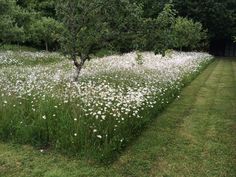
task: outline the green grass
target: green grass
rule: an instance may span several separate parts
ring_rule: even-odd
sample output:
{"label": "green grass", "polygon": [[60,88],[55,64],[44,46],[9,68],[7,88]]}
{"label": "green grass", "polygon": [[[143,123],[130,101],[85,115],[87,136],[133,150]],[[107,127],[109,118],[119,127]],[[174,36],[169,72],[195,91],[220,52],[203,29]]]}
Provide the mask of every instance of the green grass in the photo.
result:
{"label": "green grass", "polygon": [[108,166],[99,165],[90,161],[61,155],[49,150],[42,153],[38,150],[31,147],[0,143],[0,176],[3,177],[42,177],[107,177],[123,177],[180,177],[184,176],[191,177],[236,177],[236,171],[236,105],[236,60],[230,59],[218,59],[213,63],[196,79],[188,86],[182,92],[179,99],[175,100],[161,115],[150,124],[138,139],[129,146],[118,160]]}
{"label": "green grass", "polygon": [[95,57],[99,57],[100,58],[105,57],[110,55],[119,54],[119,52],[114,51],[106,49],[103,49],[99,50],[99,51],[95,53]]}
{"label": "green grass", "polygon": [[9,50],[14,51],[26,51],[35,52],[39,50],[36,49],[31,47],[18,45],[8,45],[4,44],[6,45],[0,45],[0,51],[5,51]]}

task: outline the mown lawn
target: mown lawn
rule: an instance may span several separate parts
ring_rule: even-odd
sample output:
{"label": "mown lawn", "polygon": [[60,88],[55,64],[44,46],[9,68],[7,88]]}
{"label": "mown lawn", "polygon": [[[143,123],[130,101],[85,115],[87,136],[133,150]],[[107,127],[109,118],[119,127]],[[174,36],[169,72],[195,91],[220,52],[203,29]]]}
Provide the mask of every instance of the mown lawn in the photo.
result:
{"label": "mown lawn", "polygon": [[28,146],[23,146],[0,143],[0,177],[37,177],[81,177],[111,177],[118,177],[122,176],[133,177],[206,177],[236,177],[236,59],[217,59],[196,79],[187,87],[181,93],[180,98],[176,100],[156,119],[149,125],[143,133],[121,156],[118,160],[108,166],[100,165],[81,159],[63,156],[51,151],[45,152],[41,152]]}

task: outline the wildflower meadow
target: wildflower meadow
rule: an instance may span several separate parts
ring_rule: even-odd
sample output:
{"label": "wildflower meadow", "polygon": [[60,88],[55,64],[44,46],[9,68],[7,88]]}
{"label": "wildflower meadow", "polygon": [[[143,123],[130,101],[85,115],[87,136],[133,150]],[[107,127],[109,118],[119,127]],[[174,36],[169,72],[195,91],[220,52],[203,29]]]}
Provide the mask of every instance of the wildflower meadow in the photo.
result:
{"label": "wildflower meadow", "polygon": [[0,92],[1,96],[0,105],[0,138],[7,141],[11,141],[24,144],[30,144],[38,148],[44,149],[51,148],[64,153],[86,156],[101,160],[112,158],[118,152],[133,140],[151,120],[173,100],[178,99],[178,95],[182,88],[198,75],[198,73],[212,61],[213,57],[206,53],[186,52],[175,52],[165,57],[150,52],[138,53],[134,52],[121,55],[115,55],[102,58],[95,58],[90,62],[86,63],[81,75],[79,82],[73,82],[73,69],[69,60],[62,56],[56,53],[49,53],[43,52],[39,53],[25,52],[0,52]]}

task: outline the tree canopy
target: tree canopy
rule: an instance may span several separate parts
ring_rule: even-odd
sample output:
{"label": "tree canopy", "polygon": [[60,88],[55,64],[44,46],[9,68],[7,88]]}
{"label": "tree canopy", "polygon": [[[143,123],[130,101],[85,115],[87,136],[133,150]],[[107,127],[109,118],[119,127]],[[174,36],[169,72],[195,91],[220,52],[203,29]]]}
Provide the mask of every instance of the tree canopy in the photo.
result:
{"label": "tree canopy", "polygon": [[[80,8],[75,9],[76,12],[75,21],[80,29],[76,38],[77,42],[76,46],[77,50],[87,50],[92,46],[93,49],[107,48],[121,52],[126,52],[134,50],[153,50],[160,52],[168,48],[181,49],[188,50],[205,49],[208,41],[210,45],[213,43],[219,41],[233,40],[233,36],[236,36],[236,0],[207,0],[203,1],[191,0],[160,0],[156,1],[152,0],[124,0],[120,1],[112,0],[108,1],[102,0],[87,2],[83,0],[77,0],[76,3],[80,4]],[[65,43],[67,37],[67,42],[71,39],[66,30],[65,15],[62,10],[59,14],[58,5],[64,6],[68,2],[52,0],[0,0],[0,44],[8,43],[30,45],[51,50],[57,49],[60,47],[64,48],[68,45],[60,45]],[[98,8],[89,9],[92,4],[100,4]]]}
{"label": "tree canopy", "polygon": [[15,1],[1,0],[0,1],[0,20],[1,18],[0,25],[0,42],[5,43],[13,41],[16,42],[20,41],[24,41],[23,32],[24,34],[23,28],[16,22],[18,22],[17,15],[19,14],[20,8],[16,5]]}

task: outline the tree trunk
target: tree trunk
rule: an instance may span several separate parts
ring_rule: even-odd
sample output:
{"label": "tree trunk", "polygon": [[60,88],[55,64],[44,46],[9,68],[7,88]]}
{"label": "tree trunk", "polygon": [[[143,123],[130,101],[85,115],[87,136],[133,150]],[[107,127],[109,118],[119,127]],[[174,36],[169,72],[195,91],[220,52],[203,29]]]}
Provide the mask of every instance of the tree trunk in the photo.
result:
{"label": "tree trunk", "polygon": [[76,73],[74,77],[74,81],[78,81],[79,77],[80,74],[83,66],[86,60],[86,58],[81,57],[81,62],[79,63],[76,58],[76,55],[74,55],[73,54],[72,59],[76,68]]}
{"label": "tree trunk", "polygon": [[74,81],[78,81],[79,77],[80,74],[82,69],[82,65],[80,63],[76,68],[76,73],[74,77]]}
{"label": "tree trunk", "polygon": [[45,48],[47,52],[48,50],[48,44],[49,43],[45,42]]}

